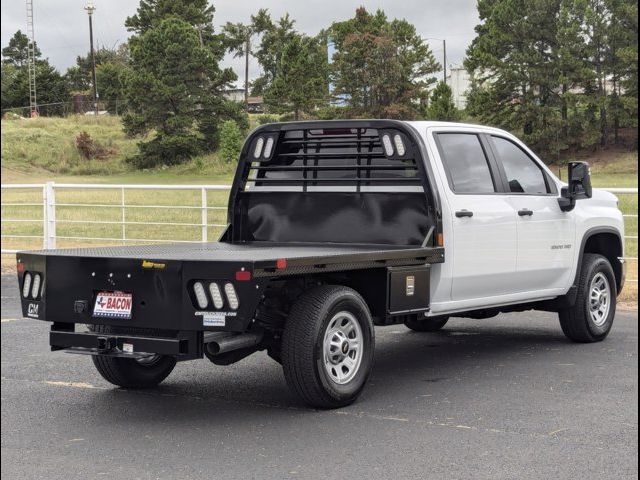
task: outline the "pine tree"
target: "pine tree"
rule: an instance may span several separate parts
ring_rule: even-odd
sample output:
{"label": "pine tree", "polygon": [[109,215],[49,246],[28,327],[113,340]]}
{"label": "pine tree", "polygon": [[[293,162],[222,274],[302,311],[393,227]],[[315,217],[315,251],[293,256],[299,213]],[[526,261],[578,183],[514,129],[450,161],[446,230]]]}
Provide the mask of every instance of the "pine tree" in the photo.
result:
{"label": "pine tree", "polygon": [[139,144],[140,154],[131,160],[138,166],[145,167],[161,164],[173,164],[182,162],[201,151],[212,150],[216,147],[218,124],[236,113],[222,96],[222,92],[236,77],[230,69],[220,70],[217,56],[205,45],[200,42],[199,35],[192,25],[179,18],[170,17],[152,26],[144,33],[131,39],[131,69],[126,82],[126,89],[129,111],[123,119],[126,132],[131,135],[146,135],[154,131],[155,135],[151,140]]}
{"label": "pine tree", "polygon": [[151,140],[139,143],[140,154],[130,160],[137,166],[146,167],[155,165],[181,163],[199,152],[216,150],[219,138],[218,131],[220,123],[232,118],[244,129],[247,125],[247,118],[240,105],[226,100],[222,93],[237,78],[231,69],[219,69],[219,63],[225,54],[224,39],[213,31],[213,7],[205,0],[142,0],[135,15],[128,18],[125,25],[136,34],[130,39],[131,68],[125,78],[125,89],[128,111],[123,118],[125,130],[129,135],[154,135]]}
{"label": "pine tree", "polygon": [[294,119],[298,121],[302,112],[309,112],[325,103],[328,93],[327,70],[327,56],[325,47],[319,39],[298,34],[288,41],[280,53],[279,66],[272,81],[267,85],[265,93],[265,103],[270,107],[270,111],[278,113],[294,112]]}
{"label": "pine tree", "polygon": [[[28,37],[19,30],[18,30],[9,41],[7,47],[3,48],[2,51],[3,63],[7,64],[11,64],[17,67],[22,67],[27,65],[28,57],[28,49],[30,42]],[[37,42],[34,42],[34,58],[37,59],[41,58],[41,52],[37,45]]]}
{"label": "pine tree", "polygon": [[428,108],[427,109],[426,116],[428,120],[451,121],[458,121],[461,116],[460,111],[454,106],[452,91],[450,87],[445,82],[440,82],[432,92]]}
{"label": "pine tree", "polygon": [[429,88],[435,81],[433,74],[441,69],[429,47],[417,33],[415,27],[405,20],[388,20],[384,12],[380,10],[373,14],[360,7],[356,12],[355,18],[342,22],[333,23],[329,31],[329,35],[336,48],[331,67],[331,78],[336,99],[347,104],[349,116],[360,117],[364,116],[373,117],[410,118],[419,116],[419,106],[428,98]]}

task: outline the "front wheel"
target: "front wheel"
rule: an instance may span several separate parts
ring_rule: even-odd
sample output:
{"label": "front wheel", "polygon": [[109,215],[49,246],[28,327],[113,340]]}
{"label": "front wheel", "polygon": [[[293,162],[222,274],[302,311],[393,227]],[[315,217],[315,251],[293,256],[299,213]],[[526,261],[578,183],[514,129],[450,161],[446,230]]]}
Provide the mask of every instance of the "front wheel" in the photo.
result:
{"label": "front wheel", "polygon": [[374,329],[369,309],[360,295],[352,289],[341,286],[320,286],[304,293],[292,307],[284,331],[281,351],[283,368],[286,380],[291,389],[308,405],[319,408],[336,408],[351,404],[361,393],[371,372],[374,349]]}
{"label": "front wheel", "polygon": [[614,320],[616,308],[616,282],[613,270],[610,263],[605,257],[595,254],[585,254],[577,287],[578,291],[575,306],[559,311],[560,324],[565,335],[572,341],[586,343],[601,341],[608,335]]}

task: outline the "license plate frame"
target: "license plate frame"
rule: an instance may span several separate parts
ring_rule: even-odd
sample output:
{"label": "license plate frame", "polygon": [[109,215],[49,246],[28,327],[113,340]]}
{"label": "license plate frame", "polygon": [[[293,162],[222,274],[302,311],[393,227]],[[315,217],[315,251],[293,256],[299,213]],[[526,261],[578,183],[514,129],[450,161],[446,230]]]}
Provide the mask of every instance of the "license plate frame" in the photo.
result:
{"label": "license plate frame", "polygon": [[133,295],[131,292],[116,291],[97,291],[95,297],[92,313],[93,317],[101,318],[128,319],[132,319]]}

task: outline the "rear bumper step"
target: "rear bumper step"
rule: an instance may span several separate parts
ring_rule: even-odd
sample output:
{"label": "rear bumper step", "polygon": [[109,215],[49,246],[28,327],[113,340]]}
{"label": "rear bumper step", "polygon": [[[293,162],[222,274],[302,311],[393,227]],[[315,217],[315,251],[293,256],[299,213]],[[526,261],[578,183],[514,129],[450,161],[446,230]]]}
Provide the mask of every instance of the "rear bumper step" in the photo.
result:
{"label": "rear bumper step", "polygon": [[72,349],[79,353],[99,354],[136,357],[139,353],[149,354],[172,355],[178,356],[189,354],[189,343],[187,339],[154,337],[86,332],[50,331],[50,345],[52,350],[59,350]]}

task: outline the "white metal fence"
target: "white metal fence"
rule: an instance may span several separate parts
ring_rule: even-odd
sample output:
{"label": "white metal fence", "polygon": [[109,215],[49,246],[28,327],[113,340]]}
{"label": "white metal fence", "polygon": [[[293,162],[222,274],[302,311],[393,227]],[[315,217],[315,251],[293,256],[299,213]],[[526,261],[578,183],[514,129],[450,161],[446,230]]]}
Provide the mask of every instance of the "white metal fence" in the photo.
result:
{"label": "white metal fence", "polygon": [[[1,190],[41,192],[41,200],[37,202],[4,202],[4,193],[1,205],[4,213],[5,207],[23,207],[42,208],[42,218],[1,217],[2,224],[32,224],[40,222],[42,226],[42,235],[18,233],[1,234],[2,239],[42,240],[42,249],[56,249],[57,240],[118,242],[123,244],[135,242],[207,242],[209,227],[224,228],[227,224],[219,223],[208,223],[209,212],[217,210],[226,211],[226,205],[209,205],[208,193],[212,191],[229,191],[231,186],[225,185],[119,185],[97,184],[66,184],[50,182],[43,184],[1,184]],[[127,193],[134,191],[183,191],[200,192],[200,200],[197,205],[127,203]],[[188,240],[178,239],[139,238],[127,236],[128,226],[199,227],[200,234]],[[192,222],[141,221],[128,219],[127,211],[134,209],[160,210],[164,209],[200,211],[200,221],[196,223]],[[110,190],[120,195],[118,203],[66,202],[56,202],[56,193],[64,190],[84,190],[88,192]],[[119,226],[120,235],[108,237],[57,235],[57,225],[74,223],[88,225],[92,224]],[[67,208],[116,209],[120,212],[118,220],[56,219],[56,210],[61,207]],[[620,195],[638,194],[638,188],[605,188],[604,190]],[[1,254],[16,253],[18,249],[6,249],[3,244]],[[625,240],[638,241],[638,236],[625,236]],[[638,218],[637,214],[624,213],[625,218]],[[629,257],[628,260],[637,260],[637,257]]]}
{"label": "white metal fence", "polygon": [[[19,233],[1,234],[2,239],[41,239],[43,249],[55,249],[59,240],[119,242],[123,243],[140,242],[208,242],[208,229],[212,227],[225,228],[226,224],[208,222],[209,212],[213,210],[226,211],[227,207],[223,205],[209,206],[208,195],[210,191],[229,191],[231,186],[225,185],[136,185],[68,184],[50,182],[43,184],[1,184],[3,193],[1,205],[3,209],[2,224],[27,224],[42,223],[42,235],[31,235]],[[127,203],[127,191],[188,191],[201,193],[199,205]],[[133,226],[200,227],[200,235],[190,240],[176,239],[138,238],[127,236],[127,226]],[[200,222],[162,222],[128,220],[127,212],[133,209],[161,210],[165,209],[191,211],[200,210]],[[87,225],[119,225],[121,234],[117,237],[102,237],[59,235],[56,228],[60,225],[73,223]],[[56,202],[56,193],[64,190],[85,190],[89,199],[92,191],[109,190],[116,192],[119,196],[118,203],[104,203],[87,201],[81,202]],[[56,212],[60,207],[71,208],[119,210],[119,220],[88,220],[60,219],[56,218]],[[5,207],[42,207],[42,218],[4,217]],[[41,200],[37,202],[5,202],[5,190],[40,192]],[[1,254],[17,253],[18,249],[6,249],[3,244]]]}

